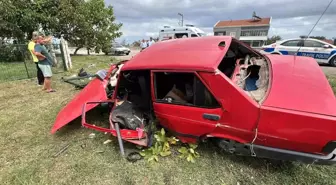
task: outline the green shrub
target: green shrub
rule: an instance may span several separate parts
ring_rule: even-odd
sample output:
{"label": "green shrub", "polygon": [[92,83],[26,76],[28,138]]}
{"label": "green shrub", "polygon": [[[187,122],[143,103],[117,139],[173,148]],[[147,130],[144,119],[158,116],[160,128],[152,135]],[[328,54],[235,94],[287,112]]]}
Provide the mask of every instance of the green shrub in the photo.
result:
{"label": "green shrub", "polygon": [[0,48],[0,61],[3,62],[14,62],[23,61],[24,59],[24,55],[22,54],[26,51],[24,50],[23,49],[23,45],[1,45]]}

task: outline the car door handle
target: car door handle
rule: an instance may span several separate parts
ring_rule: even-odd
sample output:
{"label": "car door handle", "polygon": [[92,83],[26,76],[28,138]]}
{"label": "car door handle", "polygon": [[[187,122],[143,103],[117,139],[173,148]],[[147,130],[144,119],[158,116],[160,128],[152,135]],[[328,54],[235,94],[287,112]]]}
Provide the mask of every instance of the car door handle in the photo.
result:
{"label": "car door handle", "polygon": [[204,113],[203,116],[203,118],[209,120],[213,121],[217,121],[221,118],[220,117],[219,115],[211,114]]}

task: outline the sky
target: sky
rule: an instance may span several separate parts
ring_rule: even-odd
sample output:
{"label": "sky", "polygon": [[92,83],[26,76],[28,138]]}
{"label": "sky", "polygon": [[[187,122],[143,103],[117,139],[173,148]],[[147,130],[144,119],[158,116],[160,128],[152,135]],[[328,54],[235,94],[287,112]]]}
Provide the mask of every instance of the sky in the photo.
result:
{"label": "sky", "polygon": [[[259,17],[272,17],[270,30],[268,36],[279,35],[284,39],[299,37],[301,35],[308,35],[312,28],[326,8],[331,0],[238,0],[145,0],[105,0],[106,5],[113,5],[116,21],[123,23],[121,30],[124,34],[119,40],[125,40],[128,44],[136,40],[147,39],[151,36],[158,36],[159,30],[165,26],[178,26],[181,17],[177,14],[181,12],[184,16],[184,24],[192,24],[200,28],[209,35],[213,35],[213,26],[220,20],[229,20],[250,19],[254,10]],[[336,37],[336,0],[334,0],[312,32],[310,36],[325,36],[328,38]]]}

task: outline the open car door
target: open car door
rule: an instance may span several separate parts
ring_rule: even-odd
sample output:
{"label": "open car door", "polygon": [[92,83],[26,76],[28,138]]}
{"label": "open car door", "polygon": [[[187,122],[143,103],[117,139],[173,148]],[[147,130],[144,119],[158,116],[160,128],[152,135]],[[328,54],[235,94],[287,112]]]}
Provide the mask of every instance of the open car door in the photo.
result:
{"label": "open car door", "polygon": [[[103,81],[97,78],[95,78],[78,94],[77,94],[75,98],[61,110],[57,116],[51,131],[51,133],[55,133],[56,131],[69,123],[78,117],[83,114],[82,113],[83,106],[86,102],[99,101],[103,101],[107,100],[107,96],[105,88],[106,88],[107,81]],[[98,105],[99,104],[90,104],[86,107],[86,111],[88,111],[92,109]]]}

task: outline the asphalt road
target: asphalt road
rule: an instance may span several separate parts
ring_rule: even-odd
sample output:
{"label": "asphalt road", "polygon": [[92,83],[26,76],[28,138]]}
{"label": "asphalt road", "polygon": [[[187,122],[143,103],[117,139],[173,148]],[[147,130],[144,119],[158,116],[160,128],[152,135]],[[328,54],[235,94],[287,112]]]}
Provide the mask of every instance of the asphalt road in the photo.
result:
{"label": "asphalt road", "polygon": [[[325,65],[320,65],[322,69],[326,75],[332,75],[336,76],[336,67],[333,67]],[[128,55],[118,56],[114,56],[120,60],[126,60],[131,58],[137,54],[138,54],[140,50],[132,49],[130,54]]]}

